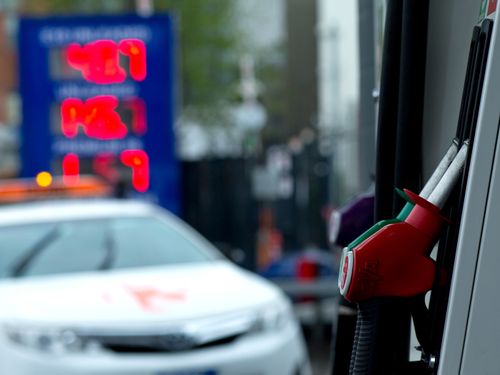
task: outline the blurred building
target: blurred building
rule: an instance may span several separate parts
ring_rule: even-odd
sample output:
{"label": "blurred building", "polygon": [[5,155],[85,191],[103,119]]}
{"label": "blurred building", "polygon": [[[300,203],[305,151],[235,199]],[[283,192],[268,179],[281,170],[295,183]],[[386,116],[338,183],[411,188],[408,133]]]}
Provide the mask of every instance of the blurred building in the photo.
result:
{"label": "blurred building", "polygon": [[318,46],[319,106],[318,123],[321,141],[320,147],[324,153],[331,155],[332,161],[331,193],[330,200],[336,205],[342,204],[369,186],[374,169],[375,115],[375,104],[371,93],[375,87],[374,68],[374,47],[375,38],[373,30],[374,8],[372,2],[361,0],[353,2],[346,2],[338,0],[318,0]]}
{"label": "blurred building", "polygon": [[17,135],[18,131],[19,119],[18,96],[16,91],[17,87],[17,72],[16,65],[17,61],[12,30],[13,21],[9,11],[4,5],[0,14],[0,73],[0,109],[0,178],[12,177],[16,175],[19,167],[18,150],[18,139]]}
{"label": "blurred building", "polygon": [[318,88],[317,59],[317,44],[316,29],[318,12],[316,0],[287,0],[286,5],[287,57],[287,115],[286,113],[288,136],[298,135],[302,129],[316,127],[318,114]]}

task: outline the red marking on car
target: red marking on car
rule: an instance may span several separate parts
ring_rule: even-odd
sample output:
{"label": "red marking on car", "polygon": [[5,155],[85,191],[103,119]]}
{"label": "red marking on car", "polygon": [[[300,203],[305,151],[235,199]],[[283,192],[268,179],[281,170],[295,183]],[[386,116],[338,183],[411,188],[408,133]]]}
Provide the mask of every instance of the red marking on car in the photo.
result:
{"label": "red marking on car", "polygon": [[111,295],[108,293],[105,292],[101,294],[101,298],[104,302],[109,303],[111,303],[113,299]]}
{"label": "red marking on car", "polygon": [[164,310],[166,304],[176,303],[184,301],[186,298],[186,293],[183,291],[166,291],[153,287],[134,287],[126,286],[125,288],[132,296],[143,310],[150,312],[160,312]]}

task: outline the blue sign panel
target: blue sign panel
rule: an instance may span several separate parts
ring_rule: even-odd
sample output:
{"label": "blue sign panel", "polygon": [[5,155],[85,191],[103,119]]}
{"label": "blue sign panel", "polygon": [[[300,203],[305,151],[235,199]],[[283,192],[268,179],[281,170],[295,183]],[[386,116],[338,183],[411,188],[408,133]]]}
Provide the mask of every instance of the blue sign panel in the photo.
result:
{"label": "blue sign panel", "polygon": [[98,174],[111,181],[128,187],[129,195],[153,201],[175,212],[179,213],[179,175],[174,142],[174,24],[170,15],[156,15],[145,19],[137,16],[59,17],[38,19],[30,18],[21,19],[19,32],[20,88],[22,99],[21,156],[23,177],[33,177],[44,170],[63,177],[66,184],[73,184],[80,174]]}

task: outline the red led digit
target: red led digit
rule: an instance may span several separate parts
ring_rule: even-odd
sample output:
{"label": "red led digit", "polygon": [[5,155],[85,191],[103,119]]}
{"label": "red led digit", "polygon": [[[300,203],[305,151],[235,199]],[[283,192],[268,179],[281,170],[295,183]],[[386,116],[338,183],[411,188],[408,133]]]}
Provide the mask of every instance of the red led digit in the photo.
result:
{"label": "red led digit", "polygon": [[132,184],[135,189],[140,192],[144,192],[148,190],[149,186],[149,160],[148,156],[146,152],[142,150],[124,150],[120,155],[120,159],[122,163],[132,169]]}
{"label": "red led digit", "polygon": [[147,130],[146,108],[144,100],[136,98],[133,100],[125,103],[125,107],[126,107],[132,111],[132,129],[135,134],[139,135],[143,135]]}
{"label": "red led digit", "polygon": [[119,59],[118,46],[116,42],[109,40],[99,40],[94,42],[88,43],[82,46],[76,43],[70,44],[67,48],[67,54],[68,64],[73,68],[81,71],[83,78],[88,81],[100,84],[104,84],[119,83],[124,81],[126,77],[126,72],[119,64]]}
{"label": "red led digit", "polygon": [[118,99],[113,96],[97,96],[89,99],[87,99],[84,104],[81,100],[73,98],[66,99],[62,102],[61,109],[61,130],[64,135],[71,138],[77,135],[79,125],[83,127],[85,135],[89,137],[103,140],[120,139],[126,136],[127,132],[127,128],[115,110],[118,105]]}
{"label": "red led digit", "polygon": [[70,98],[63,101],[61,105],[61,130],[63,134],[67,137],[71,138],[76,136],[78,132],[78,127],[83,121],[83,115],[85,111],[85,106],[81,100],[74,98]]}
{"label": "red led digit", "polygon": [[85,113],[84,122],[86,135],[90,137],[104,140],[124,138],[127,133],[127,129],[125,125],[118,114],[115,110],[118,105],[118,99],[113,96],[98,96],[85,101]]}
{"label": "red led digit", "polygon": [[71,153],[66,155],[63,159],[62,165],[63,177],[63,183],[66,185],[76,184],[79,180],[79,172],[80,168],[79,159],[76,154]]}
{"label": "red led digit", "polygon": [[132,78],[137,81],[143,81],[146,77],[147,72],[146,53],[146,47],[144,42],[140,40],[136,39],[124,39],[119,44],[119,49],[121,53],[129,57],[130,64],[129,65],[129,71]]}
{"label": "red led digit", "polygon": [[119,178],[119,172],[115,169],[113,165],[115,161],[115,155],[111,153],[100,153],[95,156],[93,160],[93,169],[95,173],[103,177],[109,181],[116,182]]}

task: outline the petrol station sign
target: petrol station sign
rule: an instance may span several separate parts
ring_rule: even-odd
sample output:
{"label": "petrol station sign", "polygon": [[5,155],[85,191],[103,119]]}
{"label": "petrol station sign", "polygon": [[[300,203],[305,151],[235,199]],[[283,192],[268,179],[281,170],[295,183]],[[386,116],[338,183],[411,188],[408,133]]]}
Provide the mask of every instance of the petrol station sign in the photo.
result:
{"label": "petrol station sign", "polygon": [[61,176],[66,185],[76,184],[81,174],[96,174],[114,182],[119,181],[129,187],[127,195],[153,201],[175,212],[179,212],[179,187],[178,164],[175,154],[173,126],[174,120],[174,24],[170,15],[156,15],[151,17],[121,16],[27,18],[21,19],[19,32],[20,88],[22,99],[21,156],[23,177],[33,177],[43,171]]}

